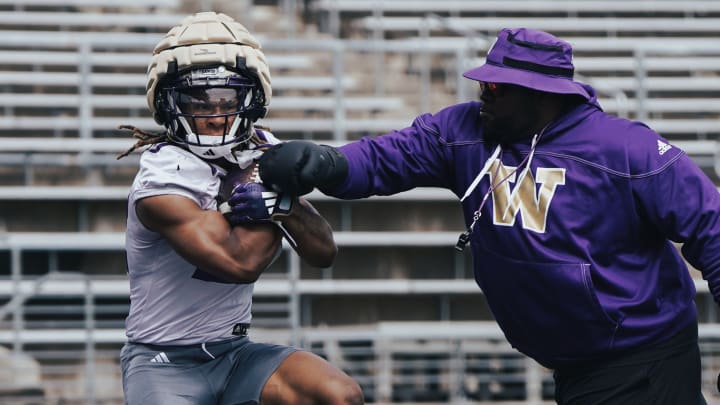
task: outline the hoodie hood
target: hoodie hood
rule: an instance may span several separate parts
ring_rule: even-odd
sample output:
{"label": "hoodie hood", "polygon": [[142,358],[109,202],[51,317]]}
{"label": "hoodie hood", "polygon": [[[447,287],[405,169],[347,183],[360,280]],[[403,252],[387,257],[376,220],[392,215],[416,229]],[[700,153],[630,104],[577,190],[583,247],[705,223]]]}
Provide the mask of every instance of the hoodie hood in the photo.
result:
{"label": "hoodie hood", "polygon": [[579,104],[574,108],[568,111],[553,122],[549,124],[543,132],[542,137],[546,142],[568,131],[585,120],[590,115],[599,111],[603,111],[598,101],[597,92],[590,85],[582,84],[583,87],[590,96],[587,101]]}

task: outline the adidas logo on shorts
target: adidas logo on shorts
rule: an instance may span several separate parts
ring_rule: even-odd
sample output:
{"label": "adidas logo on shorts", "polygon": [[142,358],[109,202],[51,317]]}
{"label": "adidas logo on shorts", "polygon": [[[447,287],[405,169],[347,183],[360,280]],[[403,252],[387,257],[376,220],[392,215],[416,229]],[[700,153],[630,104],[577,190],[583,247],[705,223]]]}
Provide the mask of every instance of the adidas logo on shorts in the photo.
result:
{"label": "adidas logo on shorts", "polygon": [[168,357],[167,356],[164,352],[159,352],[154,358],[150,360],[150,362],[155,363],[171,363]]}

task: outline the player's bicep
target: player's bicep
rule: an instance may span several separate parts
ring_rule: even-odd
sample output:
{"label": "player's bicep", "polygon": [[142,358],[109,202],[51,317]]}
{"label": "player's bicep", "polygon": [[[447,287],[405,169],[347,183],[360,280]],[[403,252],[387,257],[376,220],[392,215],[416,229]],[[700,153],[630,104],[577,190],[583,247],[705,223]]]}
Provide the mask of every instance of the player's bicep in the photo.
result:
{"label": "player's bicep", "polygon": [[136,202],[135,208],[137,216],[143,225],[152,231],[160,233],[166,237],[176,228],[193,221],[193,219],[203,211],[195,202],[184,196],[168,194],[169,195],[159,195],[144,198]]}
{"label": "player's bicep", "polygon": [[178,253],[184,256],[188,253],[195,251],[205,251],[214,247],[221,246],[229,233],[229,226],[219,213],[202,209],[193,201],[186,197],[178,195],[161,195],[144,198],[136,203],[136,213],[141,222],[149,229],[159,233],[170,242]]}

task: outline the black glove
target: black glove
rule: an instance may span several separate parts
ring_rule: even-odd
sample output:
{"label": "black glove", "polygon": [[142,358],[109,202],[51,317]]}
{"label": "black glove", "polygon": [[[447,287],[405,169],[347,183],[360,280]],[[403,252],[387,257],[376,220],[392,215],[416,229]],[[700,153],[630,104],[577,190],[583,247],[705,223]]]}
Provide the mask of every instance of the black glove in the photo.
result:
{"label": "black glove", "polygon": [[299,196],[309,193],[316,187],[323,191],[330,190],[344,181],[348,172],[347,158],[335,148],[325,145],[320,145],[307,141],[290,141],[273,146],[262,154],[258,163],[260,176],[264,184],[279,192],[284,192],[295,196]]}

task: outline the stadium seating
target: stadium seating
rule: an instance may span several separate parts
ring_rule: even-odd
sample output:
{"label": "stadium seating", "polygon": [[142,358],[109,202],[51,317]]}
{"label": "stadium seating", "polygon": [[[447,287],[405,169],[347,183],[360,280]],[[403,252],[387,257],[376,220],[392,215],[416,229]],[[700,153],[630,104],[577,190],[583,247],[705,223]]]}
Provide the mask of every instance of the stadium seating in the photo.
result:
{"label": "stadium seating", "polygon": [[[0,345],[27,356],[11,366],[41,380],[45,403],[122,403],[117,356],[124,339],[123,322],[128,306],[123,241],[127,191],[139,158],[137,153],[117,161],[114,157],[134,144],[128,133],[116,129],[119,124],[133,124],[145,129],[159,129],[145,109],[145,71],[150,53],[160,36],[195,6],[179,0],[0,0],[0,213]],[[720,103],[720,54],[717,37],[720,1],[506,0],[414,0],[314,0],[304,9],[297,1],[299,35],[290,35],[276,23],[291,1],[254,1],[255,30],[265,49],[273,76],[274,95],[269,116],[261,122],[285,139],[311,139],[333,145],[408,125],[416,114],[475,97],[475,85],[461,77],[462,71],[479,64],[501,26],[523,24],[556,32],[575,45],[577,74],[600,91],[600,103],[611,113],[644,120],[691,156],[720,185]],[[281,257],[257,284],[252,337],[259,340],[302,346],[332,360],[359,381],[370,403],[482,403],[551,404],[553,383],[549,372],[508,347],[474,282],[468,252],[458,253],[452,248],[463,225],[456,196],[448,191],[422,188],[394,196],[342,202],[314,192],[307,197],[332,224],[341,253],[331,270],[307,267],[285,246]],[[698,295],[704,388],[710,404],[718,365],[720,332],[716,308],[706,283],[692,270]],[[0,403],[11,403],[2,389],[8,380],[0,371]],[[213,2],[232,9],[236,2]]]}
{"label": "stadium seating", "polygon": [[638,17],[619,17],[611,19],[604,17],[547,17],[540,19],[532,17],[447,17],[444,22],[433,18],[417,17],[397,17],[385,16],[380,18],[374,17],[366,17],[357,22],[358,29],[371,31],[380,30],[384,36],[391,32],[412,32],[417,35],[422,30],[437,31],[446,30],[448,26],[479,32],[491,32],[496,31],[498,27],[509,27],[513,26],[522,27],[531,26],[537,29],[556,32],[560,35],[574,33],[611,33],[616,35],[643,34],[650,32],[655,32],[659,34],[680,34],[690,32],[707,32],[717,29],[719,19],[713,18],[694,18],[684,19],[659,17],[650,19]]}
{"label": "stadium seating", "polygon": [[163,32],[183,19],[185,15],[162,13],[153,14],[149,13],[140,18],[136,15],[125,13],[99,12],[85,12],[81,13],[75,12],[63,12],[55,11],[51,12],[27,11],[0,11],[0,25],[7,26],[36,27],[55,26],[83,29],[117,28],[130,29],[137,29]]}
{"label": "stadium seating", "polygon": [[720,11],[720,4],[711,0],[690,0],[680,3],[669,0],[664,0],[649,2],[645,0],[625,0],[621,2],[614,0],[557,0],[550,2],[539,0],[487,0],[481,3],[471,0],[448,0],[441,2],[430,0],[417,0],[412,3],[402,0],[367,1],[363,0],[315,0],[311,7],[318,12],[343,12],[360,14],[391,13],[410,15],[432,12],[454,14],[452,15],[493,12],[518,12],[529,14],[548,13],[570,15],[581,13],[653,13],[662,14],[675,13],[682,15],[697,13],[710,13]]}
{"label": "stadium seating", "polygon": [[[340,35],[341,27],[345,28],[351,19],[370,15],[376,17],[387,15],[408,16],[422,16],[428,13],[436,13],[452,16],[487,14],[507,14],[516,13],[526,16],[561,16],[565,17],[583,14],[606,13],[613,15],[647,15],[651,13],[663,16],[683,17],[716,12],[720,7],[716,1],[696,0],[677,2],[667,0],[650,2],[643,0],[618,1],[608,0],[585,1],[581,0],[562,0],[548,1],[532,0],[528,1],[514,0],[495,0],[479,2],[470,0],[452,0],[440,2],[429,0],[422,0],[411,2],[400,0],[371,1],[355,0],[317,0],[312,3],[313,10],[319,15],[321,25],[336,36]],[[528,22],[530,26],[536,26],[537,21],[533,20]],[[498,26],[492,26],[489,31],[496,31]],[[510,26],[519,26],[514,19]]]}
{"label": "stadium seating", "polygon": [[34,7],[59,7],[63,8],[70,7],[112,7],[137,8],[145,10],[158,8],[170,10],[173,10],[180,6],[181,0],[63,0],[61,4],[54,0],[0,0],[0,6],[21,10]]}
{"label": "stadium seating", "polygon": [[[5,46],[11,49],[0,49],[0,55],[5,57],[0,65],[0,85],[6,89],[0,100],[0,105],[13,112],[12,116],[0,116],[0,134],[12,134],[11,130],[38,131],[47,135],[61,134],[86,138],[96,136],[118,136],[117,126],[122,123],[117,117],[140,117],[133,124],[153,130],[158,126],[149,118],[144,97],[145,73],[152,42],[157,42],[158,35],[139,33],[60,31],[27,31],[7,30]],[[399,97],[388,97],[357,93],[358,82],[355,77],[318,74],[318,67],[324,60],[336,58],[334,43],[316,42],[304,55],[287,49],[297,47],[297,41],[289,44],[269,46],[268,58],[273,76],[274,99],[267,124],[280,136],[288,133],[303,136],[314,134],[344,138],[346,131],[376,130],[381,131],[392,128],[392,124],[381,125],[373,120],[391,111],[407,111],[405,100]],[[38,47],[53,50],[15,49],[31,41]],[[312,116],[312,121],[289,118]],[[337,129],[347,119],[347,128]],[[42,93],[36,92],[39,87],[44,89]],[[273,119],[277,116],[288,118]]]}
{"label": "stadium seating", "polygon": [[[133,143],[132,139],[111,138],[43,137],[0,137],[0,164],[7,166],[23,166],[29,171],[34,165],[57,166],[69,167],[74,166],[87,169],[95,168],[99,166],[125,167],[134,170],[140,157],[135,153],[117,161],[116,156],[129,148]],[[70,185],[42,186],[43,181],[26,174],[24,180],[13,187],[1,187],[0,200],[18,199],[25,195],[31,195],[39,199],[51,198],[70,199],[74,198],[83,199],[87,196],[101,195],[105,189],[110,197],[125,198],[124,192],[128,186],[114,187],[92,184],[92,179],[88,178],[81,182],[84,186]],[[720,179],[720,143],[713,140],[673,140],[672,145],[684,150],[699,165],[707,171]],[[414,190],[408,193],[403,193],[399,199],[405,199],[415,195],[417,199],[434,199],[439,196],[453,199],[449,192],[428,190],[420,192]],[[327,140],[322,143],[335,146],[343,145],[344,141]],[[328,199],[320,194],[312,193],[314,199]],[[614,100],[600,100],[606,107]],[[690,125],[697,125],[694,120]]]}

